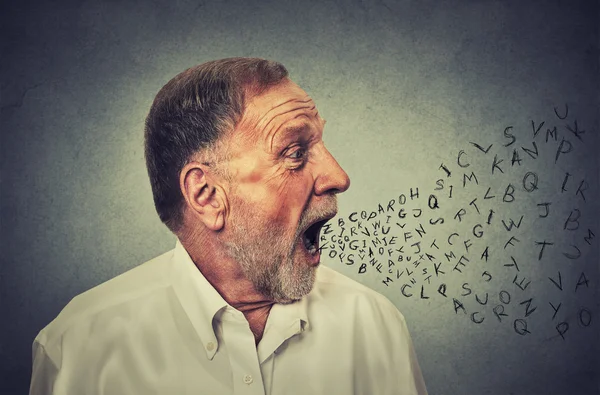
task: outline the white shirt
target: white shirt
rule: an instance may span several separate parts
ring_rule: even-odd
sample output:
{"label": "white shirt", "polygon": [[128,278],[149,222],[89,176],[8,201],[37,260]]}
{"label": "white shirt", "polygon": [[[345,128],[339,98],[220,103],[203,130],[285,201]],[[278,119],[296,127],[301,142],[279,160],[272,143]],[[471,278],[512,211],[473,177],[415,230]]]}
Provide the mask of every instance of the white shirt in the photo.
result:
{"label": "white shirt", "polygon": [[274,305],[270,312],[263,336],[258,346],[243,314],[228,305],[197,268],[179,241],[176,248],[74,298],[52,322],[39,333],[33,344],[33,370],[30,395],[135,394],[309,394],[313,395],[366,394],[426,394],[425,386],[404,318],[389,300],[368,288],[326,267],[319,267],[314,289],[299,302],[287,305]]}

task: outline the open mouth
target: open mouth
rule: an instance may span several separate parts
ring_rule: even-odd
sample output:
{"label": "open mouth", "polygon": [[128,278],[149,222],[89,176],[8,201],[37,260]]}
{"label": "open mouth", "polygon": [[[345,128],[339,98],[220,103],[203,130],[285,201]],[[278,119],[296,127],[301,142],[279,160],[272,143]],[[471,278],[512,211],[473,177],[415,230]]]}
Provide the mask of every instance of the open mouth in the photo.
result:
{"label": "open mouth", "polygon": [[319,248],[319,244],[320,232],[325,223],[329,221],[330,218],[326,218],[316,222],[307,228],[302,237],[304,245],[309,254],[314,255],[318,254]]}

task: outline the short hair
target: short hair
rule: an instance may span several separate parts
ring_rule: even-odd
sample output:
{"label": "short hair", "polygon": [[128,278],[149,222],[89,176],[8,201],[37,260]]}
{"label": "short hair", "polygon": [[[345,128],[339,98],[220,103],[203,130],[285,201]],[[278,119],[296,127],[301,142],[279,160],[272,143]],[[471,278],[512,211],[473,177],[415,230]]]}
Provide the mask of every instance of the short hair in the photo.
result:
{"label": "short hair", "polygon": [[199,154],[205,158],[215,154],[217,144],[225,134],[233,131],[241,119],[246,104],[246,100],[261,93],[270,87],[279,83],[289,75],[286,69],[281,63],[258,58],[229,58],[207,62],[188,69],[171,79],[158,93],[151,107],[145,123],[145,157],[156,210],[161,220],[175,234],[183,224],[183,196],[180,189],[180,171],[193,157]]}

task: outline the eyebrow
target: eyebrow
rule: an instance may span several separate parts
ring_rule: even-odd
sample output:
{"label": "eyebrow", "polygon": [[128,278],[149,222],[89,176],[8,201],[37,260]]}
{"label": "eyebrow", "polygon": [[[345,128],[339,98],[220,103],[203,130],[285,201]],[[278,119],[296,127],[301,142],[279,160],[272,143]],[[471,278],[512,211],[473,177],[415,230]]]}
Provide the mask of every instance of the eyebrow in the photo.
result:
{"label": "eyebrow", "polygon": [[310,127],[308,123],[304,122],[298,125],[292,125],[283,127],[279,131],[274,134],[270,144],[272,151],[275,141],[281,142],[291,138],[299,134],[305,133]]}
{"label": "eyebrow", "polygon": [[[296,134],[304,132],[311,127],[308,122],[303,121],[300,125],[287,126],[283,127],[280,131],[275,133],[273,140],[277,137],[278,139],[283,138],[287,138],[288,135],[292,134]],[[322,119],[317,112],[317,116],[322,122],[322,126],[326,126],[325,125],[327,121],[323,117]]]}
{"label": "eyebrow", "polygon": [[277,134],[281,135],[285,135],[293,133],[301,133],[308,129],[309,125],[308,124],[303,122],[303,123],[299,125],[289,126],[284,127],[282,131]]}
{"label": "eyebrow", "polygon": [[305,133],[310,127],[307,123],[303,123],[299,125],[297,125],[284,127],[281,131],[274,136],[278,139],[282,139],[287,138],[291,135],[295,135]]}

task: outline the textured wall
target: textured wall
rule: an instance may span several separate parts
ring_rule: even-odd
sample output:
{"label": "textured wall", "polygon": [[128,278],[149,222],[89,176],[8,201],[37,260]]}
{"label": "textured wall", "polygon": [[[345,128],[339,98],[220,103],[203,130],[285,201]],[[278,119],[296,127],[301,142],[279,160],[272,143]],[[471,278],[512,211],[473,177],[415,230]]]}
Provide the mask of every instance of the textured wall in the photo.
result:
{"label": "textured wall", "polygon": [[21,1],[2,5],[1,120],[1,239],[2,263],[0,280],[2,393],[26,393],[30,372],[30,346],[35,335],[75,295],[172,247],[175,241],[155,216],[143,160],[142,122],[155,92],[172,76],[190,66],[216,57],[257,56],[278,59],[313,97],[327,121],[325,141],[352,179],[352,187],[340,200],[341,222],[332,224],[323,235],[325,263],[387,295],[407,317],[428,387],[431,394],[598,394],[599,319],[598,296],[598,211],[598,2],[590,1],[270,1],[68,1],[52,2]]}

